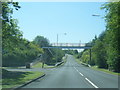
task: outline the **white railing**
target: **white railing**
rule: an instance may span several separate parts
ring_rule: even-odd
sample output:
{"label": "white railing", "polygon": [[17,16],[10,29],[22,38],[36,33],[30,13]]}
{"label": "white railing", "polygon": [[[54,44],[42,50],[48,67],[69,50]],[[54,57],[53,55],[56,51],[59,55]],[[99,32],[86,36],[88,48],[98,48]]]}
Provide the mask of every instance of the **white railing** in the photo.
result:
{"label": "white railing", "polygon": [[51,46],[74,46],[72,47],[76,46],[80,46],[78,47],[82,46],[80,47],[87,45],[84,43],[51,43]]}

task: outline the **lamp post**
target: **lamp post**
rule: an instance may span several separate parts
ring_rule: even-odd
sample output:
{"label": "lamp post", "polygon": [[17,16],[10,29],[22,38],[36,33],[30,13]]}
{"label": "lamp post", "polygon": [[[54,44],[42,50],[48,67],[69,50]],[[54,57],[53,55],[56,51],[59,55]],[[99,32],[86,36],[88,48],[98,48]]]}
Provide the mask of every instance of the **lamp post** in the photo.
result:
{"label": "lamp post", "polygon": [[92,16],[98,16],[99,17],[101,15],[97,14],[93,14]]}
{"label": "lamp post", "polygon": [[[59,34],[57,34],[57,45],[58,47],[59,35]],[[67,33],[64,33],[64,35],[67,35]]]}
{"label": "lamp post", "polygon": [[[58,32],[57,35],[57,45],[58,47],[59,36]],[[57,52],[56,54],[56,64],[57,62]],[[64,35],[67,35],[65,32]]]}
{"label": "lamp post", "polygon": [[57,47],[58,45],[58,33],[57,35]]}
{"label": "lamp post", "polygon": [[[91,47],[89,52],[90,52],[89,64],[90,65],[91,65],[92,55],[91,53],[92,51]],[[102,16],[98,14],[93,14],[92,16],[98,17]]]}

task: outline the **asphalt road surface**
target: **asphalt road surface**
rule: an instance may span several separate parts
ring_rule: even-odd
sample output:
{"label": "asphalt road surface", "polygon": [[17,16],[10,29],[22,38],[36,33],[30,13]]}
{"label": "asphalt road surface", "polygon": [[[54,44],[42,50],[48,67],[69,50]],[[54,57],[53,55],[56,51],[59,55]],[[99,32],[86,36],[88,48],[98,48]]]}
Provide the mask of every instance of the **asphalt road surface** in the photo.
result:
{"label": "asphalt road surface", "polygon": [[76,61],[75,63],[75,59],[72,55],[68,55],[67,62],[62,66],[57,68],[51,69],[47,72],[46,76],[33,82],[29,84],[22,88],[118,88],[118,77],[117,75],[113,75],[109,74],[99,71],[94,70],[88,67],[86,67],[82,65],[79,65]]}

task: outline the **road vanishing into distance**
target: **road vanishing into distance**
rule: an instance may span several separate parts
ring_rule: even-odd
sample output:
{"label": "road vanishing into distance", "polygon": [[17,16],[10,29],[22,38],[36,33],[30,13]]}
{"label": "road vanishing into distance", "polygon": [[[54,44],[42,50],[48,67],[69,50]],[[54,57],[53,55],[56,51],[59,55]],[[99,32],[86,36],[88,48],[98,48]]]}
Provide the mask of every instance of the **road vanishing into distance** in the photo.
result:
{"label": "road vanishing into distance", "polygon": [[77,63],[75,60],[75,59],[72,55],[68,55],[67,60],[67,61],[63,66],[59,67],[46,70],[46,75],[43,77],[23,87],[24,88],[118,88],[118,77],[117,75],[113,75],[109,74],[99,71],[94,70],[88,67],[86,67]]}
{"label": "road vanishing into distance", "polygon": [[75,61],[75,58],[71,55],[67,55],[67,59],[65,64],[62,66],[55,68],[44,69],[40,68],[24,69],[9,69],[7,70],[14,71],[38,71],[42,72],[41,71],[46,73],[47,74],[43,77],[31,83],[30,83],[20,89],[25,88],[118,88],[118,77],[117,75],[113,75],[103,72],[91,69],[90,67],[87,67],[83,65],[79,64]]}

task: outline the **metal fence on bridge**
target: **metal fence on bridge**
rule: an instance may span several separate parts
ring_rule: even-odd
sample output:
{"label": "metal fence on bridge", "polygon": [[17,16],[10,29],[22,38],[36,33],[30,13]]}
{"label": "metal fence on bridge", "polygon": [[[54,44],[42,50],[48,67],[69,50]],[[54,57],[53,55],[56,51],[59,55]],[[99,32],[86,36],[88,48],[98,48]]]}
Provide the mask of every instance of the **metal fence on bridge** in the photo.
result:
{"label": "metal fence on bridge", "polygon": [[68,46],[76,47],[80,47],[89,46],[93,46],[89,43],[51,43],[51,46],[66,46],[70,47]]}

